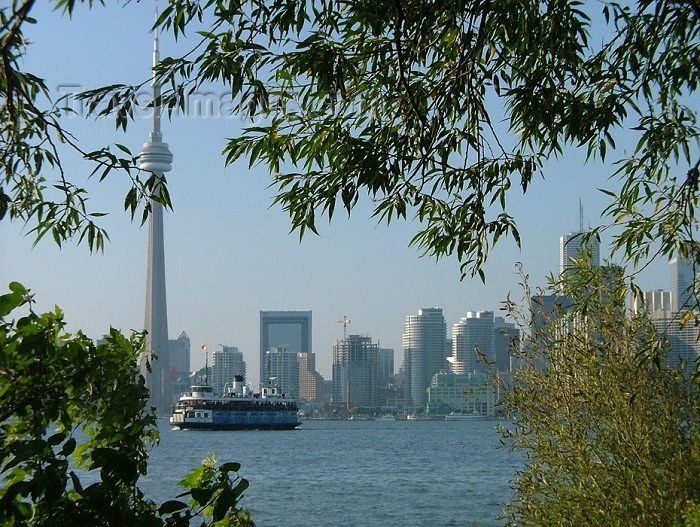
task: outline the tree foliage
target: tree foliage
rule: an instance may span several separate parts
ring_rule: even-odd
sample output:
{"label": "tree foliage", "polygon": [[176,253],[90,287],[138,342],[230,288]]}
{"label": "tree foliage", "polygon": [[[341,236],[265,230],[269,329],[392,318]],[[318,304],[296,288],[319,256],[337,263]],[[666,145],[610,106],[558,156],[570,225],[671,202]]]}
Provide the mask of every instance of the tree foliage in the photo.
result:
{"label": "tree foliage", "polygon": [[[160,102],[172,111],[185,104],[188,96],[209,83],[223,83],[241,113],[255,119],[239,136],[230,139],[224,153],[228,164],[243,158],[269,167],[277,194],[274,201],[289,213],[293,230],[315,232],[319,215],[331,218],[340,207],[349,214],[363,196],[371,199],[377,219],[387,221],[414,216],[421,224],[411,242],[432,256],[456,255],[464,274],[480,274],[492,246],[505,235],[520,243],[516,219],[508,213],[507,198],[513,191],[526,192],[533,178],[544,174],[544,162],[569,147],[584,149],[589,159],[615,157],[619,189],[609,190],[608,227],[615,227],[613,246],[636,264],[657,253],[667,255],[694,238],[698,169],[697,87],[700,74],[700,7],[696,0],[638,0],[634,2],[439,0],[316,0],[308,1],[172,0],[163,8],[155,25],[179,38],[196,31],[194,45],[186,55],[162,59],[157,76],[166,89]],[[33,0],[24,0],[2,10],[0,94],[2,98],[4,184],[0,199],[13,218],[33,222],[38,236],[51,232],[58,242],[77,233],[93,247],[102,247],[104,234],[85,205],[85,192],[63,173],[55,142],[61,139],[77,147],[56,117],[60,105],[42,109],[37,102],[48,93],[42,80],[19,68],[26,47],[20,27],[34,21],[29,15]],[[95,164],[95,174],[104,179],[114,168],[127,170],[133,181],[124,203],[132,214],[142,205],[145,217],[156,186],[168,202],[163,181],[135,173],[133,155],[123,158],[106,149],[83,154]],[[127,128],[141,86],[113,85],[84,92],[88,114],[115,115],[117,127]],[[46,200],[42,166],[57,165],[62,201]],[[633,150],[614,151],[623,134],[638,140]],[[56,7],[72,14],[78,0],[56,0]]]}
{"label": "tree foliage", "polygon": [[491,0],[442,2],[437,0],[189,1],[172,1],[160,14],[157,25],[180,36],[201,20],[209,26],[193,54],[163,60],[159,75],[172,88],[165,98],[173,105],[206,83],[223,82],[244,113],[259,120],[229,142],[225,152],[228,164],[242,158],[269,167],[277,193],[276,202],[289,212],[293,229],[315,231],[319,214],[332,218],[338,206],[349,214],[362,195],[372,199],[375,217],[387,221],[414,215],[422,225],[411,242],[433,256],[457,255],[465,273],[480,274],[490,248],[504,235],[519,241],[518,228],[505,203],[513,188],[525,192],[548,158],[561,155],[568,146],[584,149],[588,158],[607,158],[622,133],[638,138],[636,148],[618,159],[619,191],[610,191],[609,223],[618,227],[613,245],[636,263],[657,251],[667,255],[694,236],[698,170],[697,86],[700,75],[700,6],[694,1],[583,2],[564,0],[495,2]]}
{"label": "tree foliage", "polygon": [[[249,483],[237,475],[239,464],[226,463],[216,468],[212,458],[183,479],[184,493],[158,506],[139,489],[138,479],[146,474],[149,451],[159,441],[154,410],[147,407],[148,391],[137,369],[137,360],[144,351],[143,334],[133,334],[129,339],[113,328],[103,343],[96,345],[82,334],[67,335],[62,312],[57,308],[52,312],[37,315],[31,309],[31,295],[22,285],[13,282],[10,293],[0,296],[0,494],[0,526],[165,526],[214,525],[253,526],[247,513],[239,509],[238,501]],[[28,312],[22,315],[19,311],[28,307]]]}
{"label": "tree foliage", "polygon": [[[119,144],[94,151],[84,151],[60,117],[66,113],[75,111],[61,100],[53,101],[44,79],[22,69],[23,60],[29,45],[22,32],[24,25],[37,23],[30,13],[36,0],[14,0],[0,9],[0,221],[6,218],[28,224],[37,241],[48,234],[59,245],[72,238],[87,244],[90,250],[102,250],[109,234],[98,223],[104,212],[90,210],[86,188],[77,182],[88,176],[103,180],[114,171],[126,173],[132,182],[125,196],[124,207],[133,216],[142,208],[142,222],[150,212],[152,198],[169,207],[170,203],[164,179],[149,173],[141,173],[136,166],[136,159],[126,147]],[[115,109],[116,98],[98,109],[92,102],[90,111],[104,115],[116,114],[117,123],[125,127],[126,120],[133,115],[133,108],[127,103]],[[85,173],[68,173],[61,162],[67,148],[77,151],[87,161]],[[70,15],[79,0],[57,0],[54,6]],[[92,0],[81,1],[92,6]]]}
{"label": "tree foliage", "polygon": [[575,275],[567,275],[555,290],[571,299],[570,307],[550,313],[537,308],[524,312],[513,303],[507,305],[510,312],[528,327],[521,335],[525,343],[518,355],[521,367],[514,373],[513,386],[504,403],[515,429],[503,430],[505,442],[524,456],[525,465],[514,480],[516,496],[507,509],[509,524],[534,526],[616,526],[631,525],[660,526],[685,525],[698,515],[694,504],[700,503],[700,408],[697,397],[698,382],[682,376],[681,370],[667,366],[663,359],[667,343],[658,336],[645,314],[629,315],[625,307],[629,291],[620,271],[586,265]]}

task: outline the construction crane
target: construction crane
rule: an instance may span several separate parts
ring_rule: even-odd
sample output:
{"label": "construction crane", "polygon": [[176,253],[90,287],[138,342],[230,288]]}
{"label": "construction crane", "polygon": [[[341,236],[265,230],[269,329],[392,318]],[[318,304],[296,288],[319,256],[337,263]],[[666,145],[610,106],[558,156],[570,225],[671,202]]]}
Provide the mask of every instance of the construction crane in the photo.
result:
{"label": "construction crane", "polygon": [[344,315],[342,320],[337,320],[336,323],[340,323],[343,324],[344,332],[344,341],[346,341],[347,337],[347,325],[352,321],[349,319]]}

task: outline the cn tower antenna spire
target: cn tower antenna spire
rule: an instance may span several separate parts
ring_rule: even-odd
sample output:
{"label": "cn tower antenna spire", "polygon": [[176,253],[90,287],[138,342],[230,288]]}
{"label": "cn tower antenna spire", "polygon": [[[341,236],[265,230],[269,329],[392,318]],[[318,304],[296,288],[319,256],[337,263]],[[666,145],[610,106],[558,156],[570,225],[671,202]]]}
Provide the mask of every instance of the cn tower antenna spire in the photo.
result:
{"label": "cn tower antenna spire", "polygon": [[[159,61],[159,34],[157,26],[154,31],[153,63],[153,67],[152,71],[153,77],[151,85],[152,89],[152,102],[153,106],[152,119],[152,127],[150,135],[151,142],[162,142],[162,136],[160,119],[161,117],[161,89],[160,84],[157,79],[156,71]],[[158,19],[158,10],[156,5],[156,22]]]}

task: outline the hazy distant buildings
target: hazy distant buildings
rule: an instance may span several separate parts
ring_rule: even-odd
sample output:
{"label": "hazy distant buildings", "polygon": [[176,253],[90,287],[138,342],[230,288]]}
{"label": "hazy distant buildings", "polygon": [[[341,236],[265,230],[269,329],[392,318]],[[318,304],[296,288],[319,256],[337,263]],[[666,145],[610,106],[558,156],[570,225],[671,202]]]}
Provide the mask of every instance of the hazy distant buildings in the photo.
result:
{"label": "hazy distant buildings", "polygon": [[299,398],[311,402],[323,402],[325,398],[325,382],[322,376],[316,371],[315,358],[315,353],[307,353],[301,352],[297,354],[297,358],[299,369]]}
{"label": "hazy distant buildings", "polygon": [[692,310],[696,302],[693,298],[694,280],[694,269],[690,259],[682,257],[674,257],[669,261],[671,292],[659,290],[645,292],[641,298],[633,297],[631,301],[631,308],[633,312],[647,312],[657,332],[668,342],[670,349],[666,357],[667,364],[677,368],[682,366],[684,374],[690,378],[700,355],[700,328],[692,320],[682,325],[681,320],[685,312]]}
{"label": "hazy distant buildings", "polygon": [[569,297],[561,295],[536,295],[530,298],[530,310],[532,314],[533,322],[531,329],[533,332],[532,337],[537,338],[536,332],[540,329],[544,329],[553,320],[557,318],[570,309],[572,305],[572,301]]}
{"label": "hazy distant buildings", "polygon": [[494,322],[494,346],[496,369],[499,372],[513,372],[518,366],[518,362],[517,353],[520,347],[520,329],[513,323],[506,322],[503,317],[495,317]]}
{"label": "hazy distant buildings", "polygon": [[700,328],[691,321],[682,326],[681,319],[683,315],[683,311],[676,311],[671,308],[673,294],[668,292],[658,290],[644,293],[642,298],[632,298],[632,312],[647,312],[649,317],[657,332],[668,342],[670,349],[666,357],[666,363],[671,366],[677,368],[683,365],[684,375],[690,377],[700,354]]}
{"label": "hazy distant buildings", "polygon": [[377,391],[378,351],[378,345],[371,342],[371,337],[362,335],[350,335],[345,338],[336,342],[333,348],[332,378],[333,384],[333,403],[345,403],[346,408],[373,409],[378,406]]}
{"label": "hazy distant buildings", "polygon": [[448,414],[453,413],[493,417],[496,412],[498,401],[498,393],[488,374],[480,373],[474,373],[466,375],[459,375],[452,372],[442,372],[434,375],[427,391],[428,400],[426,406],[426,412],[430,414]]}
{"label": "hazy distant buildings", "polygon": [[170,360],[171,370],[172,374],[176,376],[182,373],[189,375],[190,371],[190,364],[191,344],[190,339],[186,332],[183,331],[177,339],[169,340]]}
{"label": "hazy distant buildings", "polygon": [[[514,356],[520,344],[519,330],[514,324],[505,322],[504,317],[494,317],[493,311],[470,311],[452,327],[452,354],[448,359],[451,371],[442,371],[433,375],[427,392],[426,413],[437,414],[463,413],[484,416],[495,416],[499,399],[500,383],[509,384],[512,370],[518,366]],[[500,382],[495,384],[493,374],[499,373]]]}
{"label": "hazy distant buildings", "polygon": [[586,237],[587,233],[584,229],[583,213],[583,209],[581,201],[579,201],[579,231],[568,234],[560,237],[560,249],[559,251],[560,275],[572,269],[572,260],[580,257],[584,255],[590,256],[592,266],[600,266],[600,243],[596,236]]}
{"label": "hazy distant buildings", "polygon": [[468,311],[466,317],[461,318],[459,322],[452,327],[452,355],[447,359],[451,364],[452,372],[458,375],[464,375],[472,373],[486,373],[489,364],[493,363],[495,359],[494,313],[490,311]]}
{"label": "hazy distant buildings", "polygon": [[242,353],[236,346],[222,346],[222,349],[213,352],[210,372],[207,374],[209,377],[208,382],[213,387],[214,393],[224,393],[226,385],[230,388],[234,380],[234,376],[239,375],[246,379],[246,364]]}
{"label": "hazy distant buildings", "polygon": [[580,257],[584,255],[590,255],[592,265],[596,266],[600,266],[600,245],[599,240],[592,236],[585,241],[585,232],[581,231],[577,233],[572,233],[560,236],[560,275],[573,268],[572,260]]}
{"label": "hazy distant buildings", "polygon": [[268,383],[265,377],[265,361],[266,353],[273,348],[285,348],[288,352],[301,353],[312,353],[312,311],[260,311],[260,349],[259,353],[260,367],[260,384],[264,385]]}
{"label": "hazy distant buildings", "polygon": [[416,315],[410,315],[406,317],[403,336],[404,366],[404,407],[407,412],[414,412],[418,409],[422,409],[427,401],[427,389],[430,385],[433,375],[447,368],[447,344],[445,319],[441,308],[421,308]]}
{"label": "hazy distant buildings", "polygon": [[645,311],[649,313],[660,312],[670,312],[674,311],[672,305],[671,292],[658,289],[660,290],[648,291],[643,293],[642,297],[638,297],[632,296],[631,301],[631,309],[633,313],[639,313]]}
{"label": "hazy distant buildings", "polygon": [[298,352],[289,350],[285,347],[279,346],[277,347],[272,347],[265,353],[264,366],[264,380],[263,385],[268,386],[275,386],[283,392],[287,396],[295,398],[299,398],[300,371],[298,357]]}
{"label": "hazy distant buildings", "polygon": [[380,380],[384,380],[393,379],[395,375],[394,372],[394,350],[392,349],[377,347],[378,365],[377,375]]}
{"label": "hazy distant buildings", "polygon": [[183,331],[177,339],[169,341],[169,345],[172,389],[174,403],[182,393],[190,391],[190,365],[191,345],[189,336]]}
{"label": "hazy distant buildings", "polygon": [[400,408],[403,408],[404,399],[402,387],[403,376],[397,377],[395,370],[395,354],[393,349],[383,348],[379,347],[377,351],[378,353],[378,403],[383,413],[398,413]]}
{"label": "hazy distant buildings", "polygon": [[695,266],[693,258],[676,255],[670,261],[670,279],[672,311],[680,311],[686,309],[698,309],[697,301],[693,299],[694,286],[695,280]]}

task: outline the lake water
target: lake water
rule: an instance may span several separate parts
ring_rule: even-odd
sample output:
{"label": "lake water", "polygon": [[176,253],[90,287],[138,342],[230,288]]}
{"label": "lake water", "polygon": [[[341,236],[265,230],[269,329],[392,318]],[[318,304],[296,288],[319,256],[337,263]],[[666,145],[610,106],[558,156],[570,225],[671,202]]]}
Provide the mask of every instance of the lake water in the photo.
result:
{"label": "lake water", "polygon": [[251,482],[240,505],[251,512],[257,527],[337,527],[367,525],[375,527],[418,526],[481,526],[502,525],[496,519],[504,504],[512,495],[509,482],[523,462],[506,448],[499,448],[499,436],[495,429],[496,422],[483,420],[461,421],[360,421],[306,420],[300,429],[289,431],[215,431],[173,430],[163,422],[160,445],[153,450],[149,464],[149,474],[141,480],[141,489],[158,503],[174,497],[182,490],[175,484],[212,451],[220,463],[234,461],[241,463],[240,475]]}

